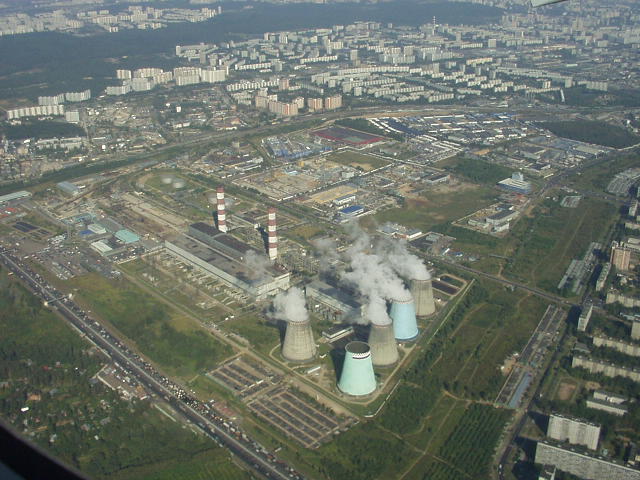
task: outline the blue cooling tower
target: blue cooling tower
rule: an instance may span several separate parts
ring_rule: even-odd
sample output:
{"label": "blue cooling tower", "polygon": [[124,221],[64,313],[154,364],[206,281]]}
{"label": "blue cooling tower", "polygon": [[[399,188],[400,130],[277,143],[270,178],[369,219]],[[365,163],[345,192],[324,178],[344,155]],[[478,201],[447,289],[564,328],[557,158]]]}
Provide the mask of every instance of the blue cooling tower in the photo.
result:
{"label": "blue cooling tower", "polygon": [[413,298],[410,296],[405,299],[393,299],[389,315],[393,321],[393,328],[395,337],[397,340],[404,341],[412,340],[418,335],[418,331],[416,317],[416,313]]}
{"label": "blue cooling tower", "polygon": [[355,396],[363,396],[372,393],[376,388],[376,383],[371,356],[370,348],[368,344],[360,341],[354,341],[347,344],[345,348],[345,358],[341,375],[338,387],[344,394]]}

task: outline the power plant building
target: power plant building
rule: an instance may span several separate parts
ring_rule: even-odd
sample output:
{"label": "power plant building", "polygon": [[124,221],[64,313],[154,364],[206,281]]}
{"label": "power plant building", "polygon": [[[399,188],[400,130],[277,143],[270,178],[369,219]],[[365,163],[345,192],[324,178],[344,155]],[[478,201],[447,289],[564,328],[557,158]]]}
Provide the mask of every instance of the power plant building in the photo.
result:
{"label": "power plant building", "polygon": [[335,321],[343,321],[351,319],[356,319],[361,317],[362,305],[350,295],[343,290],[328,284],[320,280],[315,280],[305,286],[305,292],[308,303],[311,305],[317,304],[318,306],[328,310],[333,313]]}
{"label": "power plant building", "polygon": [[371,349],[367,343],[359,341],[354,341],[347,344],[345,348],[345,357],[341,375],[338,385],[339,390],[347,395],[356,396],[363,396],[371,394],[377,387],[371,356]]}
{"label": "power plant building", "polygon": [[190,226],[188,235],[177,235],[167,238],[164,244],[166,251],[188,264],[198,268],[229,286],[240,289],[258,301],[289,288],[290,273],[272,266],[266,265],[265,272],[259,274],[245,263],[245,255],[252,250],[257,255],[264,255],[248,245],[204,223],[197,223]]}

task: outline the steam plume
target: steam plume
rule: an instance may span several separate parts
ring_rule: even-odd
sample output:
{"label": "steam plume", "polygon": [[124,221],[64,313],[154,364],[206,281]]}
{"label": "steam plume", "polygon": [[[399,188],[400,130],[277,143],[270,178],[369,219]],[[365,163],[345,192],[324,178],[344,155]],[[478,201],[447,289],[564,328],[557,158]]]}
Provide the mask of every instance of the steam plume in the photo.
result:
{"label": "steam plume", "polygon": [[422,260],[415,255],[409,252],[407,248],[407,242],[403,240],[395,241],[386,240],[381,242],[378,246],[378,253],[382,255],[397,274],[406,279],[415,280],[427,280],[431,278],[430,274],[427,269]]}
{"label": "steam plume", "polygon": [[246,252],[244,259],[244,264],[246,265],[252,280],[263,280],[269,278],[269,268],[271,263],[267,257],[259,254],[252,250]]}
{"label": "steam plume", "polygon": [[273,303],[273,317],[282,320],[289,322],[300,322],[308,320],[309,316],[306,306],[305,298],[302,289],[295,287],[291,287],[286,292],[282,292],[275,296]]}

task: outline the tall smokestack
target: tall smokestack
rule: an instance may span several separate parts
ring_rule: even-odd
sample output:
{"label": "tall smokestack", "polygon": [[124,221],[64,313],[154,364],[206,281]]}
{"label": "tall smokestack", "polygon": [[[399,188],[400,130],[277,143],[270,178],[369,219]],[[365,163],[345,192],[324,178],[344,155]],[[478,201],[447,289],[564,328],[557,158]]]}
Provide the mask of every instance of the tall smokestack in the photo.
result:
{"label": "tall smokestack", "polygon": [[217,214],[218,228],[221,232],[225,233],[227,232],[226,217],[226,213],[224,193],[224,188],[221,186],[217,188],[216,199],[217,197]]}
{"label": "tall smokestack", "polygon": [[410,290],[415,302],[416,316],[425,316],[433,314],[435,311],[435,305],[433,293],[432,281],[430,277],[429,279],[412,279],[410,282]]}
{"label": "tall smokestack", "polygon": [[278,252],[277,251],[277,245],[276,220],[276,208],[269,208],[268,213],[268,253],[269,259],[273,261],[276,260]]}
{"label": "tall smokestack", "polygon": [[407,341],[417,338],[418,332],[414,301],[411,295],[407,292],[407,297],[393,299],[392,302],[389,314],[393,321],[393,327],[396,340]]}

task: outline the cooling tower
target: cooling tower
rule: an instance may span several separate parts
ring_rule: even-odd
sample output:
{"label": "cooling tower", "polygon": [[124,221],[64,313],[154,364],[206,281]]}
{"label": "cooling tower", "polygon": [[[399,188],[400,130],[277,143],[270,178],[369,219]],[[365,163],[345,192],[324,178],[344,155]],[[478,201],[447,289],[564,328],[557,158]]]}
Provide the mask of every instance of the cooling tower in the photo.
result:
{"label": "cooling tower", "polygon": [[304,362],[312,360],[316,354],[316,348],[309,319],[302,321],[288,321],[282,351],[282,355],[286,360],[294,362]]}
{"label": "cooling tower", "polygon": [[382,325],[372,323],[369,335],[368,342],[370,346],[373,365],[378,366],[390,366],[397,362],[399,357],[393,327],[391,323]]}
{"label": "cooling tower", "polygon": [[415,302],[416,316],[425,316],[433,314],[435,311],[435,306],[433,293],[432,280],[430,279],[422,280],[414,279],[410,281],[410,290]]}
{"label": "cooling tower", "polygon": [[389,314],[393,321],[393,327],[395,338],[401,341],[406,341],[414,339],[418,334],[415,307],[413,299],[410,295],[406,298],[402,299],[394,299],[392,302]]}
{"label": "cooling tower", "polygon": [[371,349],[367,343],[359,341],[354,341],[347,344],[345,348],[345,358],[341,375],[338,385],[339,390],[348,395],[357,396],[367,395],[373,392],[376,388],[376,383],[371,356]]}

